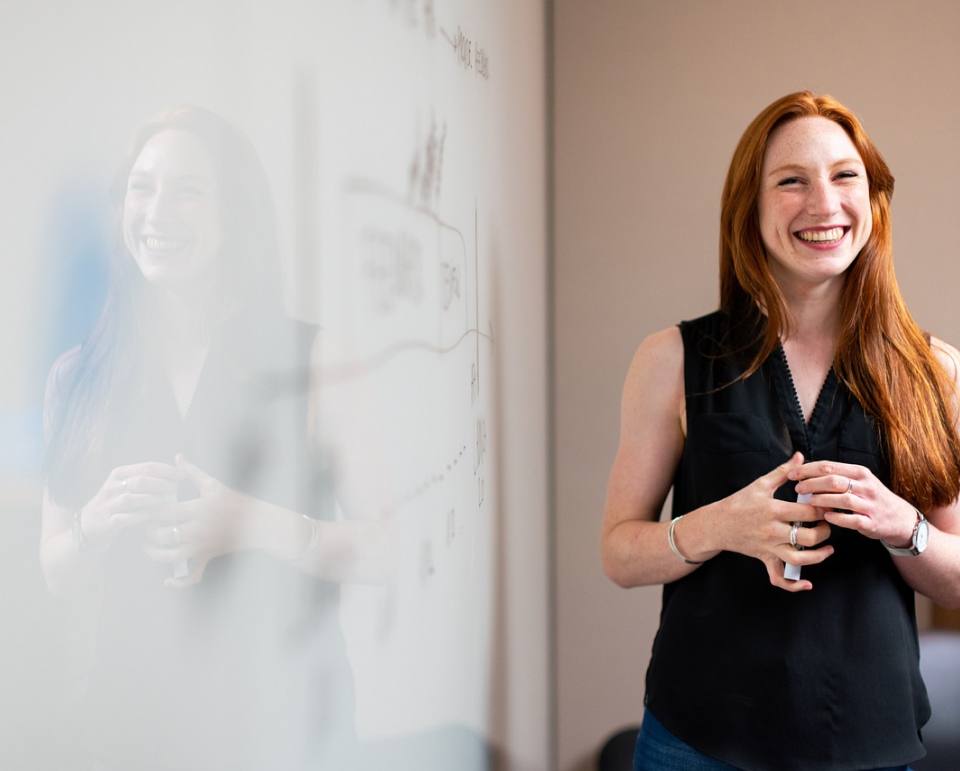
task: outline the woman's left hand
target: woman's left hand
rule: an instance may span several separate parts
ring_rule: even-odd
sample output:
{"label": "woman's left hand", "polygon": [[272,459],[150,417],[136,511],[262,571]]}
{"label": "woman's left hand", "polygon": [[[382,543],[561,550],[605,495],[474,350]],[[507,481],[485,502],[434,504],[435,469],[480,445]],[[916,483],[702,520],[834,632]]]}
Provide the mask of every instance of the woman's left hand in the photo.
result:
{"label": "woman's left hand", "polygon": [[823,510],[825,520],[833,525],[857,531],[871,539],[880,539],[893,546],[904,546],[910,543],[917,518],[916,510],[912,505],[892,492],[866,467],[832,461],[816,461],[807,463],[790,472],[789,478],[797,481],[796,490],[798,494],[812,494],[809,503]]}
{"label": "woman's left hand", "polygon": [[149,533],[152,544],[144,548],[148,556],[158,562],[171,564],[176,574],[164,582],[167,587],[183,588],[198,583],[202,578],[207,565],[213,558],[245,548],[245,536],[248,530],[246,514],[250,511],[252,499],[226,486],[215,478],[178,456],[177,466],[199,491],[199,497],[163,507]]}

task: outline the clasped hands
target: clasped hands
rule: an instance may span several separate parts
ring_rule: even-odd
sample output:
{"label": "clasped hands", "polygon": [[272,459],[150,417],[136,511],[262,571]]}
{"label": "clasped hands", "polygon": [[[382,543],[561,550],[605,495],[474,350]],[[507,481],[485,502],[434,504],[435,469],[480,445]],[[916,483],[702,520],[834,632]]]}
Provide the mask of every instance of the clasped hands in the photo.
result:
{"label": "clasped hands", "polygon": [[[165,580],[165,586],[184,588],[200,581],[209,562],[215,557],[245,548],[248,531],[244,514],[250,510],[253,499],[230,488],[178,455],[175,464],[152,462],[128,465],[114,469],[99,491],[80,513],[80,522],[86,539],[94,549],[104,547],[122,530],[145,523],[148,543],[143,549],[152,560],[173,566],[186,566],[186,570]],[[176,496],[181,485],[186,479],[198,490],[199,497],[177,503]]]}
{"label": "clasped hands", "polygon": [[[804,578],[795,581],[784,579],[784,562],[802,567],[821,563],[834,553],[833,547],[824,543],[830,536],[830,525],[854,530],[871,539],[881,539],[895,547],[910,543],[916,516],[913,506],[892,492],[866,467],[832,461],[817,461],[805,463],[800,453],[795,453],[788,461],[728,498],[729,510],[735,515],[727,528],[724,548],[760,559],[766,568],[772,585],[794,592],[812,589],[812,583]],[[811,495],[807,504],[774,499],[776,490],[789,481],[796,481],[796,493]],[[794,522],[807,525],[796,530],[795,536],[797,548],[790,543]]]}

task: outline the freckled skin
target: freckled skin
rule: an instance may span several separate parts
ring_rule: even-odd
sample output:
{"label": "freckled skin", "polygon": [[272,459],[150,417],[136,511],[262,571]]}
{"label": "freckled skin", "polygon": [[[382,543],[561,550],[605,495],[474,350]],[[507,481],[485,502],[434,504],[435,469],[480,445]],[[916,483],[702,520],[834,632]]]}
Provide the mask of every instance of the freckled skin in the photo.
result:
{"label": "freckled skin", "polygon": [[[845,273],[868,240],[872,227],[868,180],[865,168],[855,146],[840,125],[823,117],[807,117],[794,120],[781,126],[770,135],[763,163],[758,209],[760,230],[773,274],[782,290],[789,293],[796,289],[841,284]],[[844,234],[838,241],[808,243],[798,237],[800,231],[822,232],[837,226],[843,226]]]}

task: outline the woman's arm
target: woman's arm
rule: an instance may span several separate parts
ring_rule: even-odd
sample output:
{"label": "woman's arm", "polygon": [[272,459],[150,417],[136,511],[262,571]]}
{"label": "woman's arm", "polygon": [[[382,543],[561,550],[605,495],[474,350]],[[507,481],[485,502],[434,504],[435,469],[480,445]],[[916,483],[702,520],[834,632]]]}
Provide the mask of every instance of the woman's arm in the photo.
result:
{"label": "woman's arm", "polygon": [[[909,547],[918,518],[914,506],[888,489],[867,469],[858,465],[820,462],[808,464],[795,471],[791,477],[798,480],[797,491],[814,493],[811,503],[824,507],[826,520],[832,524],[856,530],[869,538],[880,539],[892,547]],[[929,539],[926,549],[917,556],[891,556],[902,576],[912,588],[946,607],[960,607],[960,505],[955,501],[948,506],[923,513],[929,524]],[[932,348],[960,390],[960,352],[943,341],[932,339]],[[834,512],[834,508],[847,510],[852,513]],[[953,405],[954,413],[958,414],[956,400]]]}
{"label": "woman's arm", "polygon": [[41,565],[49,590],[54,594],[67,594],[91,588],[98,578],[102,558],[118,533],[129,527],[143,523],[155,515],[166,496],[175,495],[182,475],[173,465],[157,463],[143,463],[114,468],[91,500],[78,509],[57,505],[46,488],[43,496],[40,554]]}
{"label": "woman's arm", "polygon": [[[683,366],[683,345],[679,329],[673,327],[648,337],[638,348],[628,373],[622,397],[620,444],[609,480],[601,534],[601,552],[605,573],[622,587],[672,582],[697,569],[697,565],[685,564],[670,548],[667,535],[669,523],[657,521],[683,450],[685,429]],[[688,513],[674,529],[675,545],[688,560],[702,562],[727,549],[763,560],[772,584],[792,592],[813,588],[809,580],[790,581],[783,578],[783,558],[800,565],[816,564],[832,554],[831,546],[798,552],[789,545],[791,522],[819,520],[814,507],[775,500],[772,494],[786,481],[788,472],[802,462],[799,454],[734,495]],[[800,529],[797,541],[811,548],[827,538],[830,530],[822,521],[816,527]]]}
{"label": "woman's arm", "polygon": [[317,520],[230,488],[178,455],[177,468],[199,493],[199,497],[160,508],[148,533],[152,544],[145,549],[148,556],[158,562],[170,564],[175,572],[182,564],[186,569],[164,581],[168,587],[185,588],[201,581],[208,563],[218,556],[248,550],[261,550],[308,574],[333,582],[381,583],[392,574],[393,564],[387,527],[375,519],[337,522]]}
{"label": "woman's arm", "polygon": [[181,471],[199,491],[199,498],[164,507],[150,533],[154,545],[146,551],[153,560],[187,567],[189,572],[166,579],[167,586],[183,588],[199,582],[211,558],[237,551],[259,549],[305,573],[337,583],[381,584],[393,576],[399,556],[384,464],[369,422],[369,403],[355,382],[337,383],[325,382],[324,374],[343,360],[343,351],[322,331],[313,342],[311,369],[313,373],[306,429],[334,470],[331,484],[344,519],[336,521],[317,520],[232,489],[180,456],[176,462]]}
{"label": "woman's arm", "polygon": [[[88,590],[97,584],[102,557],[119,531],[147,520],[168,494],[176,494],[180,474],[171,464],[146,463],[114,468],[94,496],[79,509],[57,504],[48,488],[44,488],[41,512],[40,564],[49,590],[54,594],[63,595]],[[59,357],[52,366],[46,384],[43,408],[44,433],[48,443],[53,432],[54,406],[61,397],[61,392],[80,351],[77,346]]]}

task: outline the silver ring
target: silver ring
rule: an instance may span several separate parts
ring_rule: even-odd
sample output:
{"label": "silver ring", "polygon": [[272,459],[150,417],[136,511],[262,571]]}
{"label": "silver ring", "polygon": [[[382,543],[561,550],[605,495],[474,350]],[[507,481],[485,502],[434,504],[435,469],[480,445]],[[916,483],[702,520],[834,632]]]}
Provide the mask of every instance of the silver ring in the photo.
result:
{"label": "silver ring", "polygon": [[848,487],[846,491],[846,494],[851,494],[853,490],[854,484],[854,480],[853,482],[852,478],[848,478],[848,483],[849,481]]}
{"label": "silver ring", "polygon": [[122,487],[126,490],[128,489],[128,480],[124,478],[121,482]]}
{"label": "silver ring", "polygon": [[172,528],[173,536],[174,534],[175,545],[181,545],[181,535],[180,531],[179,526],[175,524]]}
{"label": "silver ring", "polygon": [[791,546],[796,549],[798,547],[797,542],[797,535],[799,527],[799,523],[794,523],[791,529],[789,538]]}

